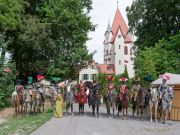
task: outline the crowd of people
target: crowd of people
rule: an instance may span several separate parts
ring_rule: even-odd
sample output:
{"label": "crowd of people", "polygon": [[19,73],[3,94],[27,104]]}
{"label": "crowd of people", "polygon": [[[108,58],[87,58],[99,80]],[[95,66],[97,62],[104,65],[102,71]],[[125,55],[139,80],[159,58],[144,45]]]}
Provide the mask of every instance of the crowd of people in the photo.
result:
{"label": "crowd of people", "polygon": [[[168,115],[170,119],[170,114],[172,106],[173,91],[172,87],[168,86],[165,82],[169,79],[166,75],[162,75],[162,85],[158,86],[149,86],[145,88],[140,85],[140,81],[138,78],[130,89],[127,84],[127,78],[119,78],[120,84],[117,88],[113,83],[111,76],[107,76],[107,82],[105,92],[104,94],[102,90],[101,84],[94,80],[93,82],[89,81],[84,82],[81,80],[79,84],[74,84],[71,79],[62,83],[58,86],[53,80],[50,85],[51,97],[51,105],[54,106],[54,117],[63,117],[63,111],[65,108],[65,116],[69,115],[68,111],[70,110],[72,116],[75,114],[73,109],[74,103],[78,103],[79,107],[79,115],[84,115],[84,106],[87,102],[92,109],[92,115],[99,117],[99,107],[102,102],[102,98],[105,102],[107,111],[107,116],[111,116],[111,109],[114,117],[116,108],[118,117],[122,111],[122,119],[127,119],[128,109],[130,102],[132,104],[132,108],[133,116],[137,113],[137,117],[140,113],[140,118],[142,117],[143,111],[145,106],[149,106],[151,116],[150,120],[152,121],[152,117],[153,109],[151,108],[155,108],[155,119],[157,123],[157,110],[162,117],[164,123],[166,119],[166,113],[168,110]],[[43,85],[38,82],[34,86],[30,85],[27,88],[27,92],[30,97],[30,103],[32,104],[33,94],[33,90],[35,87],[37,94],[38,92],[39,97],[33,97],[36,99],[35,104],[39,101],[39,105],[43,106],[42,101],[45,101]],[[23,86],[18,84],[15,88],[13,95],[20,97],[19,98],[18,102],[13,102],[16,107],[17,105],[22,103],[25,97],[23,93]]]}

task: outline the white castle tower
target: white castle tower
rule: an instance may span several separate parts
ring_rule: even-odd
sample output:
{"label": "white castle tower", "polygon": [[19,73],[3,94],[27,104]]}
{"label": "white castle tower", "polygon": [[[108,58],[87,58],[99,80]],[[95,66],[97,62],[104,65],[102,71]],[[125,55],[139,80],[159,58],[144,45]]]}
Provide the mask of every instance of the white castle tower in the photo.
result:
{"label": "white castle tower", "polygon": [[134,54],[133,43],[131,35],[128,32],[128,28],[121,14],[119,9],[117,8],[113,22],[112,26],[110,26],[110,20],[109,22],[104,37],[105,35],[104,46],[104,62],[105,64],[113,69],[115,74],[122,74],[124,71],[126,65],[127,67],[128,73],[130,78],[134,77],[134,68],[133,70],[134,65],[133,58],[134,58]]}

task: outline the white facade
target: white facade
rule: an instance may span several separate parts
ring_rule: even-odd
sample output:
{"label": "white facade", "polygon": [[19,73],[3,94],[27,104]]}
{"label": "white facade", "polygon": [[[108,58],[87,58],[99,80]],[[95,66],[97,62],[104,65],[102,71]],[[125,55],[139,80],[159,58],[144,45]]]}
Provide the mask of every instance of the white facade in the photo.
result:
{"label": "white facade", "polygon": [[84,83],[86,81],[91,81],[95,80],[96,76],[98,73],[97,69],[94,69],[90,67],[89,67],[82,69],[79,73],[79,83],[82,79]]}
{"label": "white facade", "polygon": [[[134,77],[134,63],[133,59],[134,57],[133,46],[133,42],[131,38],[131,35],[127,34],[128,35],[123,35],[123,31],[120,30],[124,29],[122,30],[127,29],[127,27],[124,21],[124,20],[119,21],[119,24],[116,22],[118,18],[123,19],[120,15],[121,15],[119,9],[117,9],[117,10],[114,21],[112,27],[111,27],[109,23],[107,29],[105,33],[104,48],[104,63],[107,64],[113,64],[115,69],[115,75],[124,73],[125,66],[127,66],[128,73],[130,78]],[[132,41],[126,41],[126,36],[128,36],[128,38]],[[112,38],[114,37],[114,39],[112,42]],[[127,54],[125,50],[127,49]],[[116,31],[114,28],[117,28]],[[117,32],[116,34],[115,31]],[[113,26],[114,25],[116,26]],[[114,30],[114,33],[113,31]],[[126,46],[126,49],[125,48]],[[110,53],[107,53],[108,52]]]}

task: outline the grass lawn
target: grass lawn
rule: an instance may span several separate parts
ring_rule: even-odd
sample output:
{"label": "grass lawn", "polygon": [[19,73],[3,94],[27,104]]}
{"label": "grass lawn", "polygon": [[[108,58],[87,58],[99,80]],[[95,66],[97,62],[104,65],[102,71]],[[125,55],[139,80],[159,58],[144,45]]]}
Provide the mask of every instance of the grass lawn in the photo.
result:
{"label": "grass lawn", "polygon": [[39,113],[21,116],[21,115],[19,116],[10,118],[5,122],[1,124],[0,125],[0,135],[12,135],[10,134],[17,135],[28,135],[42,125],[47,121],[50,120],[53,115],[53,113],[52,109],[49,109],[42,113]]}

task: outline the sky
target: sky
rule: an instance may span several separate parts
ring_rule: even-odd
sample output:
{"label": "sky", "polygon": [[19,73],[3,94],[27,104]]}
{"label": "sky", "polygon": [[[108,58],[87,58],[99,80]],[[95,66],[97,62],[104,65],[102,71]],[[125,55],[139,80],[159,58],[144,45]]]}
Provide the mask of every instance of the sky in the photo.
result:
{"label": "sky", "polygon": [[[103,63],[103,53],[104,47],[103,43],[104,39],[104,34],[106,30],[108,24],[109,18],[110,20],[111,26],[115,15],[115,14],[117,7],[117,0],[92,0],[93,2],[93,6],[92,4],[93,10],[90,12],[91,20],[94,23],[92,24],[97,24],[97,28],[96,28],[95,32],[90,32],[88,35],[91,40],[87,41],[86,45],[90,53],[96,50],[97,52],[94,56],[94,60],[99,63]],[[126,14],[126,7],[131,5],[133,1],[134,0],[118,0],[118,6],[121,13],[126,23],[128,24],[128,20]]]}

